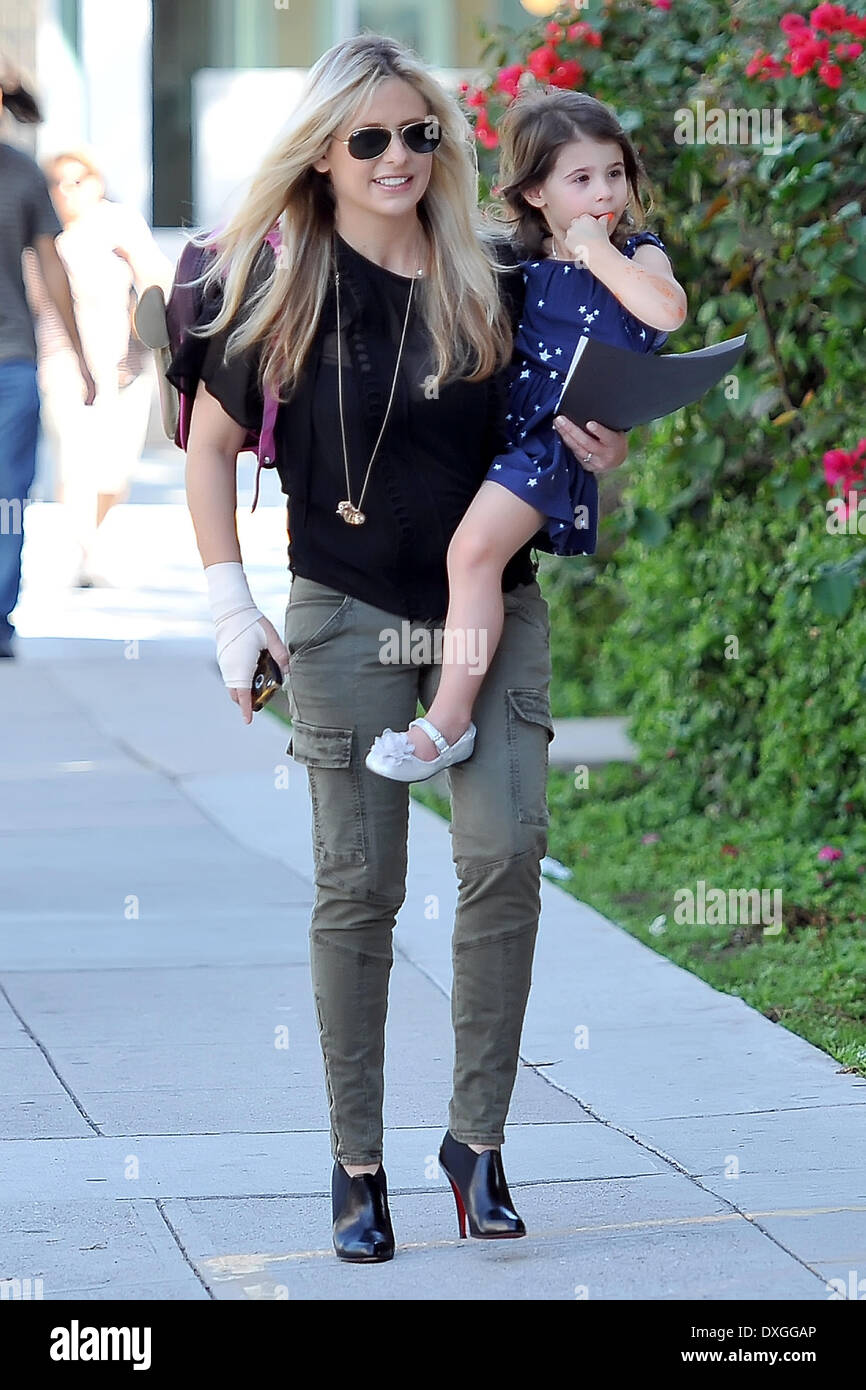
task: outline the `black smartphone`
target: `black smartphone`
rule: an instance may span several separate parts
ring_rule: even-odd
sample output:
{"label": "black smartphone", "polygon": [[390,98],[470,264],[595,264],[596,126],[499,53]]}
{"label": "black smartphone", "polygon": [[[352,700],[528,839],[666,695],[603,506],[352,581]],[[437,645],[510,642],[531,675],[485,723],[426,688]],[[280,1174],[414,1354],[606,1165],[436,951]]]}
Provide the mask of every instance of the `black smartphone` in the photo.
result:
{"label": "black smartphone", "polygon": [[283,684],[283,677],[281,667],[266,648],[261,650],[258,662],[254,674],[251,688],[253,712],[261,709]]}

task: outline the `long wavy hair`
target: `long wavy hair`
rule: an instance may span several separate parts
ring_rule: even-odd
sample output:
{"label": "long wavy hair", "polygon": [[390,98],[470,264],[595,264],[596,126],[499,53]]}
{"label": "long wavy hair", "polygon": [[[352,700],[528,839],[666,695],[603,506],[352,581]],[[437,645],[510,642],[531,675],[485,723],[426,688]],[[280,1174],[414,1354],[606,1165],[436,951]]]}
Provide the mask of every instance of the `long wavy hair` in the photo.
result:
{"label": "long wavy hair", "polygon": [[[218,313],[195,331],[203,338],[222,331],[244,310],[226,340],[226,359],[261,342],[260,383],[285,400],[294,391],[311,347],[328,290],[336,203],[330,176],[311,167],[342,123],[355,115],[388,78],[399,78],[413,86],[440,123],[443,138],[432,159],[430,179],[417,211],[431,245],[432,273],[416,283],[416,302],[432,339],[436,375],[441,386],[453,378],[481,381],[511,360],[512,328],[499,290],[496,245],[504,236],[478,208],[478,166],[473,133],[455,98],[436,83],[414,51],[392,38],[366,32],[331,47],[309,70],[297,105],[283,134],[262,162],[240,206],[218,233],[198,232],[191,240],[217,250],[199,280],[206,294],[220,284],[223,299]],[[282,243],[268,273],[249,279],[266,236],[278,222]]]}
{"label": "long wavy hair", "polygon": [[522,244],[528,257],[540,254],[551,233],[543,212],[526,201],[523,191],[542,183],[552,171],[562,146],[582,136],[620,144],[629,194],[627,206],[610,235],[611,241],[620,251],[631,233],[644,227],[646,212],[642,197],[642,188],[650,191],[646,171],[634,146],[612,110],[586,93],[551,87],[519,94],[508,107],[500,124],[500,167],[497,182],[499,195],[512,215],[503,219],[512,227],[514,239]]}

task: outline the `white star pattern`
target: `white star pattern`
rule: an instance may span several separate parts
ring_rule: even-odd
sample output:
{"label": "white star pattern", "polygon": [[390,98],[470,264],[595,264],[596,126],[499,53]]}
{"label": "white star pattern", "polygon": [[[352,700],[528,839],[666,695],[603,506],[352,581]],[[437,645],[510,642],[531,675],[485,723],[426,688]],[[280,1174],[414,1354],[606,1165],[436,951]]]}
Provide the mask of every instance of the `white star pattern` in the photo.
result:
{"label": "white star pattern", "polygon": [[493,469],[497,471],[502,469],[502,465],[498,463],[497,463],[493,465]]}
{"label": "white star pattern", "polygon": [[537,485],[537,479],[529,479],[527,484],[529,487],[533,487]]}
{"label": "white star pattern", "polygon": [[519,436],[522,440],[525,436],[527,432],[525,429],[521,431]]}
{"label": "white star pattern", "polygon": [[538,404],[534,407],[534,408],[536,412],[540,410],[542,405]]}
{"label": "white star pattern", "polygon": [[555,355],[562,355],[562,349],[558,347],[555,350]]}
{"label": "white star pattern", "polygon": [[520,379],[529,379],[530,373],[528,368],[520,373]]}
{"label": "white star pattern", "polygon": [[543,299],[539,299],[537,303],[537,307],[543,307],[545,302]]}
{"label": "white star pattern", "polygon": [[567,266],[565,268],[564,266],[563,274],[566,275],[570,273],[571,267]]}
{"label": "white star pattern", "polygon": [[645,340],[646,336],[645,330],[641,329],[640,332],[639,337],[640,335],[641,340]]}
{"label": "white star pattern", "polygon": [[559,373],[555,370],[551,370],[549,376],[550,374],[550,379],[554,379],[558,378]]}
{"label": "white star pattern", "polygon": [[545,349],[539,353],[539,359],[545,362],[553,355]]}

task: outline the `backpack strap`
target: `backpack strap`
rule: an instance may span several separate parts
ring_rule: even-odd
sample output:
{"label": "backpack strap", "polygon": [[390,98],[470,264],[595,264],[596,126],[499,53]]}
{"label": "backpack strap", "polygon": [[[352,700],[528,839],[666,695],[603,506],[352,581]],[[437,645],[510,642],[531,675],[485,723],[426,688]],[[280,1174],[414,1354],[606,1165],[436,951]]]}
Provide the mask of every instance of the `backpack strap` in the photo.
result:
{"label": "backpack strap", "polygon": [[271,391],[265,391],[262,420],[257,452],[258,456],[254,495],[251,512],[255,510],[258,499],[261,468],[275,465],[275,425],[279,402],[276,396]]}

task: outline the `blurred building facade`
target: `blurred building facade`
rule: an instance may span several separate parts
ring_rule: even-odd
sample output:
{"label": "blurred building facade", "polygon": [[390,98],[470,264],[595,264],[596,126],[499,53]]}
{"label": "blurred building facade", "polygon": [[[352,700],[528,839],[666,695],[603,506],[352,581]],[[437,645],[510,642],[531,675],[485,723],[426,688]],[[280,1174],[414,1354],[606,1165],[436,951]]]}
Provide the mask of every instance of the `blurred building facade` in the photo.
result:
{"label": "blurred building facade", "polygon": [[46,119],[34,132],[5,120],[1,137],[23,144],[38,158],[84,141],[105,171],[109,196],[136,206],[155,227],[173,228],[216,220],[281,128],[307,69],[331,44],[363,30],[385,33],[409,43],[449,86],[478,69],[482,45],[478,24],[525,27],[531,16],[518,0],[260,0],[11,0],[0,0],[0,45],[33,79]]}

